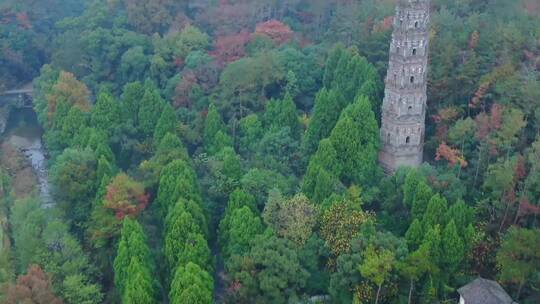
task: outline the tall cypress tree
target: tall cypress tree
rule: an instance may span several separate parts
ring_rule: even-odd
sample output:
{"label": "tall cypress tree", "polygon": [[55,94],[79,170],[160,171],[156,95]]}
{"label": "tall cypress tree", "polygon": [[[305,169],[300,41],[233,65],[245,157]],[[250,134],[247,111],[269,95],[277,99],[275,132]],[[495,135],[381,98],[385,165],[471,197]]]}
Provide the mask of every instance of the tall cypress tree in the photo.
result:
{"label": "tall cypress tree", "polygon": [[329,139],[323,139],[320,143],[317,152],[311,159],[306,173],[303,180],[302,187],[302,192],[311,199],[316,202],[320,203],[331,194],[334,189],[340,175],[341,175],[342,165],[338,160],[337,153]]}
{"label": "tall cypress tree", "polygon": [[[132,272],[131,266],[139,270],[135,275],[137,276],[149,274],[147,275],[151,277],[154,267],[152,260],[151,253],[146,241],[146,237],[140,224],[135,220],[125,217],[123,223],[120,241],[118,247],[117,254],[113,265],[115,275],[114,282],[119,294],[123,296],[126,292],[128,283],[132,285],[136,283],[132,281],[138,278],[131,278]],[[153,291],[149,293],[153,295],[156,293],[152,290]],[[134,263],[137,265],[130,265]],[[151,281],[149,284],[153,285]]]}
{"label": "tall cypress tree", "polygon": [[421,222],[417,219],[414,219],[410,226],[405,235],[409,249],[413,250],[419,247],[419,246],[422,242],[424,235],[422,226]]}
{"label": "tall cypress tree", "polygon": [[436,225],[429,228],[426,232],[422,244],[419,246],[427,246],[429,251],[429,255],[433,263],[437,265],[441,265],[440,264],[442,253],[442,248],[441,246],[442,244],[440,226]]}
{"label": "tall cypress tree", "polygon": [[429,202],[432,196],[433,196],[433,192],[426,182],[422,181],[418,183],[416,189],[416,193],[413,200],[412,205],[411,212],[413,218],[422,218],[422,217],[426,210]]}
{"label": "tall cypress tree", "polygon": [[315,152],[321,140],[329,136],[339,118],[340,113],[346,105],[343,95],[338,90],[329,90],[324,88],[316,95],[312,116],[309,125],[302,143],[303,154],[308,156]]}
{"label": "tall cypress tree", "polygon": [[447,210],[447,203],[446,199],[438,194],[435,194],[430,200],[428,204],[425,212],[422,219],[422,223],[425,230],[438,224],[443,226],[445,223],[445,217]]}
{"label": "tall cypress tree", "polygon": [[279,129],[283,128],[288,127],[293,138],[298,140],[300,136],[300,126],[296,106],[291,96],[288,93],[283,100],[276,100],[270,101],[267,105],[266,111],[264,117],[264,121],[267,127],[271,129]]}
{"label": "tall cypress tree", "polygon": [[176,134],[176,126],[177,122],[176,117],[174,110],[170,104],[166,103],[164,106],[159,119],[155,128],[154,135],[154,141],[155,145],[158,145],[163,137],[168,133]]}
{"label": "tall cypress tree", "polygon": [[170,302],[172,304],[183,304],[187,303],[194,304],[211,304],[212,300],[214,284],[212,277],[209,274],[196,264],[190,262],[183,266],[178,267],[174,275],[169,294]]}
{"label": "tall cypress tree", "polygon": [[145,92],[144,86],[139,82],[132,82],[134,83],[129,83],[124,86],[123,91],[121,98],[122,106],[122,116],[124,121],[131,120],[134,126],[138,124],[139,107]]}
{"label": "tall cypress tree", "polygon": [[330,88],[334,81],[334,77],[337,66],[339,62],[342,57],[347,55],[347,51],[343,44],[337,44],[332,50],[329,54],[326,61],[324,74],[323,79],[323,84],[326,88]]}
{"label": "tall cypress tree", "polygon": [[228,258],[235,254],[242,255],[249,251],[249,245],[251,241],[256,235],[261,233],[263,229],[261,221],[258,215],[256,215],[248,206],[244,206],[233,211],[225,222],[220,223],[220,237],[222,244],[222,249],[226,258]]}
{"label": "tall cypress tree", "polygon": [[225,126],[219,113],[215,105],[211,104],[208,109],[208,113],[205,122],[203,134],[203,144],[206,151],[209,155],[213,155],[217,153],[226,146],[232,146],[232,139],[228,135],[225,130]]}
{"label": "tall cypress tree", "polygon": [[98,160],[97,168],[96,173],[96,180],[99,184],[103,180],[104,176],[115,176],[116,174],[116,170],[110,163],[104,155],[101,155]]}
{"label": "tall cypress tree", "polygon": [[185,249],[188,241],[188,237],[193,234],[202,234],[201,229],[191,214],[187,211],[185,205],[179,202],[175,206],[174,208],[179,210],[171,210],[166,219],[165,226],[164,255],[170,270],[174,270],[178,265],[179,260]]}
{"label": "tall cypress tree", "polygon": [[118,127],[121,121],[121,113],[119,105],[117,101],[108,93],[102,91],[98,97],[95,105],[92,110],[91,119],[91,124],[96,128],[105,132],[110,137],[115,131]]}
{"label": "tall cypress tree", "polygon": [[124,291],[122,295],[122,304],[148,304],[157,303],[155,296],[155,291],[152,283],[153,281],[147,267],[140,262],[138,258],[134,256],[131,259],[128,269]]}
{"label": "tall cypress tree", "polygon": [[449,222],[452,220],[454,221],[460,235],[463,237],[468,226],[473,222],[474,218],[474,209],[466,205],[463,200],[459,200],[449,208],[445,216],[447,221]]}
{"label": "tall cypress tree", "polygon": [[58,138],[64,146],[69,146],[73,147],[78,133],[82,131],[86,127],[88,123],[88,115],[76,107],[72,107],[69,111],[64,121],[60,131],[58,135]]}
{"label": "tall cypress tree", "polygon": [[456,226],[454,220],[450,220],[444,229],[442,236],[442,261],[446,269],[451,273],[455,272],[463,259],[465,254],[464,250],[465,250],[463,239],[458,235],[458,231]]}
{"label": "tall cypress tree", "polygon": [[165,104],[160,95],[158,90],[149,84],[145,85],[146,89],[141,101],[139,108],[138,117],[138,124],[140,132],[146,137],[151,137],[154,133],[155,127],[161,115],[162,110],[164,105]]}
{"label": "tall cypress tree", "polygon": [[175,160],[163,168],[161,173],[156,202],[161,210],[163,217],[167,215],[171,207],[175,205],[180,198],[187,200],[191,200],[200,203],[201,199],[195,173],[190,165],[185,160]]}
{"label": "tall cypress tree", "polygon": [[343,112],[338,122],[330,135],[330,140],[337,153],[338,160],[342,165],[342,170],[341,179],[346,183],[353,183],[357,185],[364,185],[369,184],[374,181],[374,178],[377,174],[378,165],[377,167],[379,144],[379,130],[370,102],[366,96],[360,96],[356,102],[348,106]]}
{"label": "tall cypress tree", "polygon": [[416,170],[412,169],[407,169],[408,171],[405,178],[404,184],[402,185],[403,197],[403,204],[408,207],[411,207],[413,203],[417,190],[418,185],[421,179],[418,172]]}

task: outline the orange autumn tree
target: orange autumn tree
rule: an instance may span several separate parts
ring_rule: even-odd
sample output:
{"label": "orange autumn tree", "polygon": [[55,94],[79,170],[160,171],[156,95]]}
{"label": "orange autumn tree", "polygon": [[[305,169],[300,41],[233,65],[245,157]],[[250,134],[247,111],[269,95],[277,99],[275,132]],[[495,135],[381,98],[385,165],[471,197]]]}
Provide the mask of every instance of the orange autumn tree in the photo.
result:
{"label": "orange autumn tree", "polygon": [[478,108],[482,108],[485,106],[483,102],[490,88],[498,81],[507,77],[515,72],[514,67],[510,64],[506,64],[500,66],[496,68],[488,74],[481,79],[479,88],[478,88],[473,97],[469,103],[469,108],[474,109]]}
{"label": "orange autumn tree", "polygon": [[438,110],[437,114],[431,116],[432,120],[436,123],[436,136],[439,141],[445,141],[448,135],[449,126],[454,122],[460,117],[461,113],[460,109],[454,106],[449,106],[451,107],[443,108]]}
{"label": "orange autumn tree", "polygon": [[439,145],[439,146],[436,152],[436,160],[438,161],[442,159],[444,159],[449,162],[449,166],[453,166],[457,164],[458,164],[463,168],[467,166],[468,164],[467,162],[459,150],[455,149],[454,149],[449,146],[444,142]]}
{"label": "orange autumn tree", "polygon": [[113,210],[117,219],[122,219],[126,216],[135,217],[143,210],[146,208],[149,202],[149,197],[145,192],[144,186],[140,183],[135,181],[125,174],[121,173],[114,178],[107,188],[107,191],[104,200],[103,207],[110,210]]}
{"label": "orange autumn tree", "polygon": [[17,280],[16,284],[12,284],[7,287],[6,296],[3,303],[10,304],[26,303],[45,304],[62,304],[63,302],[53,294],[50,278],[38,265],[32,265],[28,267],[27,275],[20,275]]}
{"label": "orange autumn tree", "polygon": [[89,89],[87,88],[85,84],[77,80],[73,74],[68,72],[60,72],[58,80],[52,88],[51,92],[47,95],[48,113],[49,121],[53,121],[55,115],[59,108],[63,106],[68,109],[72,107],[76,107],[83,112],[89,112],[91,107],[89,99],[90,93]]}

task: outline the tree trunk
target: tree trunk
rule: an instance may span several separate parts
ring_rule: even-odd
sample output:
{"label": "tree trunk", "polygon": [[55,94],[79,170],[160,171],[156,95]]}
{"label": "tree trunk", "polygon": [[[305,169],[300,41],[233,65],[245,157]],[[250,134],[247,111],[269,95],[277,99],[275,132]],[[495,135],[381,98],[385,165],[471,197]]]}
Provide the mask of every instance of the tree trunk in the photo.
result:
{"label": "tree trunk", "polygon": [[414,287],[413,282],[413,281],[411,278],[410,283],[410,285],[408,299],[408,304],[411,304],[412,299],[413,285]]}
{"label": "tree trunk", "polygon": [[380,293],[382,285],[382,284],[378,286],[378,288],[376,296],[376,300],[375,304],[378,304],[379,300]]}
{"label": "tree trunk", "polygon": [[521,201],[518,201],[518,209],[514,218],[514,225],[518,223],[516,222],[518,222],[521,209]]}
{"label": "tree trunk", "polygon": [[516,298],[515,300],[518,301],[522,290],[523,284],[524,286],[524,281],[520,282],[517,293]]}
{"label": "tree trunk", "polygon": [[520,199],[517,201],[518,205],[518,209],[515,216],[514,220],[514,224],[518,224],[517,223],[519,219],[521,208],[521,199],[526,195],[526,191],[528,187],[529,176],[526,176],[525,179],[524,183],[521,190]]}
{"label": "tree trunk", "polygon": [[[500,225],[499,229],[499,233],[501,232],[507,219],[508,214],[510,206],[510,202],[506,202],[506,206],[503,218]],[[501,198],[501,201],[505,200],[504,199],[504,194]]]}
{"label": "tree trunk", "polygon": [[474,188],[476,185],[477,179],[478,177],[481,164],[482,156],[482,154],[483,148],[481,144],[479,152],[478,162],[474,179],[473,186]]}

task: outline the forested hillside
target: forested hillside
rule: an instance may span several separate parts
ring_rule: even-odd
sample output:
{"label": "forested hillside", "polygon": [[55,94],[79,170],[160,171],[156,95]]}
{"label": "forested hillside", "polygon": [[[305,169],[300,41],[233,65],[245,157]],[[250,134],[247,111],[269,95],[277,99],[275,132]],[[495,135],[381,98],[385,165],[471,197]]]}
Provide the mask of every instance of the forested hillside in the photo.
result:
{"label": "forested hillside", "polygon": [[0,3],[0,92],[33,81],[33,108],[43,132],[53,204],[44,204],[36,185],[22,192],[17,169],[24,158],[11,159],[5,147],[0,152],[0,303],[130,304],[179,303],[458,303],[457,289],[479,276],[498,281],[516,302],[540,303],[540,3],[536,0],[432,0],[428,96],[428,112],[424,164],[418,169],[402,168],[393,175],[385,175],[378,163],[381,109],[396,0],[7,0]]}

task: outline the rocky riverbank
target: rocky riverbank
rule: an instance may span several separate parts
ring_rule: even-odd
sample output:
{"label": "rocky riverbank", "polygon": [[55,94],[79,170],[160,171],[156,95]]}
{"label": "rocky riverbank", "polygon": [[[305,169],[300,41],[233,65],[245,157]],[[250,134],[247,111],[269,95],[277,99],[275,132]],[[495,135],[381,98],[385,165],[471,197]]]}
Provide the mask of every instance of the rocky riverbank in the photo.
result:
{"label": "rocky riverbank", "polygon": [[9,173],[12,178],[12,185],[14,193],[17,197],[23,197],[30,194],[39,195],[45,207],[50,207],[51,201],[45,151],[42,144],[41,137],[41,130],[35,118],[35,114],[29,110],[24,111],[20,111],[10,119],[6,132],[2,138],[0,145],[0,165]]}
{"label": "rocky riverbank", "polygon": [[3,106],[1,107],[0,108],[0,136],[3,134],[7,126],[8,119],[10,110],[10,107],[8,106]]}

